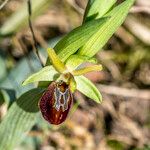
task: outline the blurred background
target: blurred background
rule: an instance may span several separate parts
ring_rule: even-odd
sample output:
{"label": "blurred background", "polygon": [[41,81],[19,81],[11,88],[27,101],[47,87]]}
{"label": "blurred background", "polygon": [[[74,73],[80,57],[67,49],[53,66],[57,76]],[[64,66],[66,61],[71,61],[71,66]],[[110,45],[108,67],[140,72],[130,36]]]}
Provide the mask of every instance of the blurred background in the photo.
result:
{"label": "blurred background", "polygon": [[[96,84],[103,96],[103,100],[102,104],[97,104],[78,92],[74,93],[74,101],[75,105],[71,113],[66,122],[59,126],[55,126],[49,125],[40,115],[36,124],[21,144],[14,150],[102,150],[150,150],[150,0],[136,0],[136,1],[124,23],[117,31],[100,52],[96,56],[98,62],[102,64],[104,68],[102,72],[92,72],[85,75]],[[36,86],[35,84],[23,87],[21,84],[25,78],[34,72],[38,71],[41,67],[40,62],[35,53],[34,42],[27,22],[28,16],[27,5],[27,1],[19,0],[9,0],[7,4],[0,11],[0,122],[6,114],[9,106],[16,98],[26,91]],[[81,25],[85,8],[88,0],[32,0],[33,14],[32,22],[38,45],[41,60],[45,64],[47,55],[45,49],[48,46],[52,47],[67,33],[77,26]]]}

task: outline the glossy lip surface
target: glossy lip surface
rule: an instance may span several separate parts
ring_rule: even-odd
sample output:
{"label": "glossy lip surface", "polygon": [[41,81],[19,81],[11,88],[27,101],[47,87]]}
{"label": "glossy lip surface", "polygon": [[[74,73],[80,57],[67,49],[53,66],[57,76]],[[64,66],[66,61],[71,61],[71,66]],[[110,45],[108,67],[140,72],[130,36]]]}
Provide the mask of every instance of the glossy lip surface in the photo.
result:
{"label": "glossy lip surface", "polygon": [[52,82],[42,96],[39,102],[39,107],[41,111],[42,115],[46,121],[47,120],[49,123],[57,125],[60,124],[65,121],[69,112],[70,108],[72,104],[73,97],[68,85],[64,82]]}

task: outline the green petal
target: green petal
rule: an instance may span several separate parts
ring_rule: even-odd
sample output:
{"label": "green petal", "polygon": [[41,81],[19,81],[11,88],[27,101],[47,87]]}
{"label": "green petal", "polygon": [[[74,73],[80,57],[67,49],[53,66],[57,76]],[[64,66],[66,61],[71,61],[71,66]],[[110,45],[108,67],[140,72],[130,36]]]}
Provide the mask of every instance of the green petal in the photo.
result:
{"label": "green petal", "polygon": [[49,58],[52,64],[56,70],[60,73],[64,73],[66,70],[67,72],[66,68],[64,64],[57,55],[54,50],[55,49],[49,48],[48,47],[47,51]]}

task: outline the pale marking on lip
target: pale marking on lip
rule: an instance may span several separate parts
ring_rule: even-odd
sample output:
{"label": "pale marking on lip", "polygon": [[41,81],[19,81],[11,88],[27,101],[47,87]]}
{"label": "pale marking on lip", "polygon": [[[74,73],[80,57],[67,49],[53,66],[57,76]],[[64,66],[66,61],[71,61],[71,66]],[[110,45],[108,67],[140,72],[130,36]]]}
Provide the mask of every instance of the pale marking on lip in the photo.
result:
{"label": "pale marking on lip", "polygon": [[[60,109],[61,106],[63,111],[63,112],[68,109],[69,94],[69,89],[68,88],[64,91],[66,92],[61,92],[59,88],[57,87],[56,86],[54,93],[55,98],[55,102],[54,106],[57,111],[61,110]],[[63,103],[61,103],[61,98],[63,98]]]}

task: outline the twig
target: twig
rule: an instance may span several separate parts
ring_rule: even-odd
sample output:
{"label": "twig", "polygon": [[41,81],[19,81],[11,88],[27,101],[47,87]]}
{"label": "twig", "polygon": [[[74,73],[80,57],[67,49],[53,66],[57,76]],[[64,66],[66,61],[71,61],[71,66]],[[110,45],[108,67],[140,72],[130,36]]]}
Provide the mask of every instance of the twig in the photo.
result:
{"label": "twig", "polygon": [[130,16],[126,19],[125,23],[125,27],[135,36],[144,43],[148,45],[150,45],[150,29],[146,25],[141,23],[139,20],[132,16]]}
{"label": "twig", "polygon": [[3,4],[0,4],[0,10],[6,5],[9,0],[5,0],[1,3]]}
{"label": "twig", "polygon": [[100,90],[101,92],[112,95],[127,97],[133,98],[137,98],[142,100],[142,99],[146,100],[150,100],[150,92],[149,90],[145,90],[131,89],[114,86],[106,85],[99,84],[101,85],[98,84],[97,86]]}
{"label": "twig", "polygon": [[121,78],[121,74],[117,65],[109,58],[108,59],[109,56],[108,55],[105,51],[103,52],[97,54],[97,55],[101,61],[108,69],[108,71],[109,69],[114,79],[120,80]]}
{"label": "twig", "polygon": [[71,0],[67,0],[68,3],[80,14],[84,14],[84,10],[77,5],[75,1]]}
{"label": "twig", "polygon": [[150,8],[147,6],[135,6],[131,8],[130,12],[133,13],[142,13],[140,12],[145,13],[146,13],[150,15]]}
{"label": "twig", "polygon": [[28,0],[27,4],[28,2],[28,8],[29,18],[28,19],[30,30],[31,31],[34,44],[35,52],[40,61],[40,62],[42,66],[43,68],[44,66],[44,65],[40,57],[39,51],[38,48],[38,44],[37,43],[35,34],[33,29],[31,20],[32,12],[32,7],[31,2],[32,1]]}

